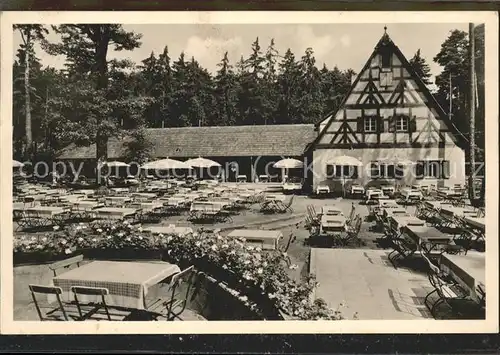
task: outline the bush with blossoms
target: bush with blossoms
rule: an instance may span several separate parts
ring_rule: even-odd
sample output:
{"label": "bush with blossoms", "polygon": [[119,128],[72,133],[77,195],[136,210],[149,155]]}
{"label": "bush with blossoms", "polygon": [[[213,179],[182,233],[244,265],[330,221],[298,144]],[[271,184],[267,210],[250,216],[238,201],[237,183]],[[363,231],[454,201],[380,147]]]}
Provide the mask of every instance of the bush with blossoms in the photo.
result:
{"label": "bush with blossoms", "polygon": [[194,265],[201,271],[218,279],[225,274],[233,281],[230,286],[234,295],[252,309],[258,311],[261,306],[255,295],[261,300],[263,296],[276,308],[294,319],[313,320],[325,319],[330,320],[344,319],[339,309],[333,310],[321,299],[314,300],[313,293],[317,284],[313,275],[302,282],[298,282],[291,278],[286,270],[289,268],[287,254],[279,251],[264,251],[257,247],[247,245],[243,238],[226,238],[214,232],[200,230],[189,235],[152,235],[145,232],[139,227],[126,223],[91,225],[82,223],[60,229],[56,227],[53,232],[35,237],[29,236],[17,236],[14,245],[14,253],[42,252],[57,255],[67,255],[90,249],[119,251],[123,249],[144,250],[161,250],[168,261],[182,265]]}

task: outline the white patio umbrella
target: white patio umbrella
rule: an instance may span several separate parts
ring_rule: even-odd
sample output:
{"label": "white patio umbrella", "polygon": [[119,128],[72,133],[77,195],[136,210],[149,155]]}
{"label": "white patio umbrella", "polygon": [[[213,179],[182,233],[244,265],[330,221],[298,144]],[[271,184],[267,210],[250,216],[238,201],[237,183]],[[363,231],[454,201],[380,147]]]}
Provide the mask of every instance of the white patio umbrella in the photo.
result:
{"label": "white patio umbrella", "polygon": [[183,162],[172,159],[166,158],[167,159],[163,159],[155,161],[149,162],[141,166],[141,169],[158,170],[162,170],[185,169],[192,169],[192,166]]}
{"label": "white patio umbrella", "polygon": [[198,157],[199,158],[189,159],[183,163],[187,164],[192,167],[201,168],[221,167],[221,164],[218,163],[209,159]]}
{"label": "white patio umbrella", "polygon": [[13,160],[13,168],[20,168],[24,166],[24,164],[16,160]]}
{"label": "white patio umbrella", "polygon": [[286,158],[286,159],[279,160],[278,162],[274,163],[273,168],[287,169],[302,168],[303,166],[303,162],[299,160],[290,158]]}
{"label": "white patio umbrella", "polygon": [[[363,163],[357,159],[353,157],[342,155],[344,156],[340,156],[330,159],[327,164],[333,165],[348,166],[356,166],[358,167],[363,165]],[[342,175],[342,191],[343,197],[345,194],[345,177],[343,173]]]}
{"label": "white patio umbrella", "polygon": [[122,167],[126,167],[131,166],[128,164],[123,162],[117,161],[109,161],[111,162],[106,162],[102,165],[104,165],[111,168],[114,167],[118,167],[116,168]]}

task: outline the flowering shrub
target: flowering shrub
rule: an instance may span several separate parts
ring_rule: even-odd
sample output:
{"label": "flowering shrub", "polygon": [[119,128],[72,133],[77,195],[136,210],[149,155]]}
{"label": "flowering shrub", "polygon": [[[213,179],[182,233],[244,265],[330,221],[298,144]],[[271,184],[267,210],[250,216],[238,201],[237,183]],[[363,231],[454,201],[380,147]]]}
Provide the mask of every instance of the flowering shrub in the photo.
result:
{"label": "flowering shrub", "polygon": [[341,311],[329,308],[324,300],[319,299],[313,300],[312,295],[317,284],[314,277],[310,276],[302,283],[297,282],[288,275],[287,254],[279,251],[263,251],[258,247],[247,245],[244,239],[226,238],[215,232],[206,232],[202,230],[189,235],[153,235],[146,233],[140,228],[124,223],[91,226],[82,223],[60,230],[55,228],[54,232],[38,237],[19,236],[14,243],[14,253],[40,251],[56,255],[69,254],[81,249],[121,250],[125,249],[144,250],[162,250],[166,259],[180,265],[194,265],[200,270],[218,279],[225,278],[232,281],[230,287],[236,290],[235,294],[248,306],[255,310],[259,310],[263,299],[293,318],[308,320],[326,319],[331,320],[342,319]]}

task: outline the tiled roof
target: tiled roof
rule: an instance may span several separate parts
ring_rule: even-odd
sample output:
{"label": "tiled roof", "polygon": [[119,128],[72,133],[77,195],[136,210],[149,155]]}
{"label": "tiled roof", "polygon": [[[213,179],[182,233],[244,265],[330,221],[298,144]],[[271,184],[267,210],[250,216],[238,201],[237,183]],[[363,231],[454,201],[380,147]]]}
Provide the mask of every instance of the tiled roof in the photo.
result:
{"label": "tiled roof", "polygon": [[[146,130],[148,137],[153,144],[152,157],[197,157],[258,156],[299,156],[303,154],[306,146],[314,140],[316,133],[312,124],[294,124],[292,125],[264,125],[242,126],[196,127],[166,128],[152,128]],[[72,144],[61,151],[57,158],[62,159],[93,159],[96,155],[95,145],[79,147]],[[108,143],[108,159],[115,159],[123,157],[125,153],[124,139],[119,139],[112,138]]]}

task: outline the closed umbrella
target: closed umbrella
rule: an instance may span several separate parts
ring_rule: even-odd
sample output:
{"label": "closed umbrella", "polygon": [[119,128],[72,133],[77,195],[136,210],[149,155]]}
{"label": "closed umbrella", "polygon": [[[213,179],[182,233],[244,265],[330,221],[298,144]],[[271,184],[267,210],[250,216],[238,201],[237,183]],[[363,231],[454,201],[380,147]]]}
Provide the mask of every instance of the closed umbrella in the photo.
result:
{"label": "closed umbrella", "polygon": [[299,160],[290,158],[280,160],[273,165],[274,168],[285,169],[303,168],[303,162]]}
{"label": "closed umbrella", "polygon": [[13,160],[13,168],[20,168],[24,166],[24,164],[16,160]]}
{"label": "closed umbrella", "polygon": [[[348,166],[356,166],[358,167],[363,165],[363,163],[357,159],[353,157],[342,155],[344,156],[340,156],[330,159],[327,163],[333,165]],[[343,173],[342,175],[342,183],[343,187],[342,190],[343,196],[345,193],[345,177]]]}
{"label": "closed umbrella", "polygon": [[221,164],[218,163],[209,159],[198,157],[199,158],[190,159],[184,162],[187,164],[192,167],[201,168],[221,167]]}
{"label": "closed umbrella", "polygon": [[192,166],[183,162],[172,159],[166,158],[167,159],[163,159],[155,161],[149,162],[141,166],[141,169],[160,170],[188,169],[186,170],[192,169]]}

